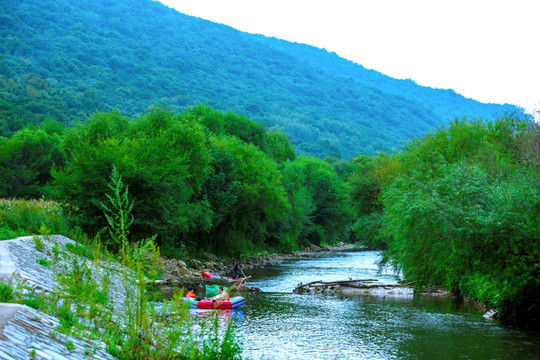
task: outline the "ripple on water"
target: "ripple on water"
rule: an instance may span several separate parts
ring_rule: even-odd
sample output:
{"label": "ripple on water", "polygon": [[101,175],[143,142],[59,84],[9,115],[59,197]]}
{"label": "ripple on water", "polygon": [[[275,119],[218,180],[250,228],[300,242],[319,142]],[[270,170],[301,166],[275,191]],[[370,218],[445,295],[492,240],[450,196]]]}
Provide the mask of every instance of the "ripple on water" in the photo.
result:
{"label": "ripple on water", "polygon": [[351,252],[289,262],[250,271],[250,285],[260,287],[265,293],[247,294],[242,316],[237,318],[238,334],[244,345],[244,357],[251,359],[406,359],[462,358],[497,359],[531,359],[540,354],[540,339],[536,335],[506,328],[495,322],[484,319],[477,310],[464,306],[459,306],[447,299],[414,299],[410,297],[345,296],[316,294],[298,295],[290,292],[298,283],[319,280],[336,280],[351,277],[376,278],[383,282],[396,282],[396,276],[388,271],[379,273],[376,266],[381,254],[377,252]]}

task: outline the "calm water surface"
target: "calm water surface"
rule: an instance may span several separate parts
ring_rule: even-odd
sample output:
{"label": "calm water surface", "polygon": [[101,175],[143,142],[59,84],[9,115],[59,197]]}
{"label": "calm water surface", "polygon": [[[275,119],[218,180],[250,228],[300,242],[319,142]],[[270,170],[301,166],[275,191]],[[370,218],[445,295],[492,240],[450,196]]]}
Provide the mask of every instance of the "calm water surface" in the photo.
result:
{"label": "calm water surface", "polygon": [[395,283],[397,279],[390,271],[378,273],[376,264],[380,257],[378,252],[367,251],[341,253],[287,262],[279,265],[249,270],[250,280],[249,285],[261,288],[265,293],[246,294],[246,303],[241,309],[230,312],[238,325],[238,335],[243,343],[244,357],[250,359],[409,359],[540,359],[540,334],[505,327],[497,322],[484,319],[481,312],[471,307],[459,306],[450,300],[437,298],[419,299],[403,296],[372,297],[368,296],[298,295],[291,292],[298,283],[319,280],[334,280],[351,278],[374,278],[386,283]]}

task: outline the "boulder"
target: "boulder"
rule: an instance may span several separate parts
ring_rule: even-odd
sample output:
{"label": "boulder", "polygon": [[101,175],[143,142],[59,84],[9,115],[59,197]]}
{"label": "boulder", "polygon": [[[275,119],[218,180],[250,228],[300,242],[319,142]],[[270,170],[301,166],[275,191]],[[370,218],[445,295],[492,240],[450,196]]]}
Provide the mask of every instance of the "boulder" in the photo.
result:
{"label": "boulder", "polygon": [[185,276],[187,275],[191,276],[192,274],[192,272],[184,266],[180,268],[179,269],[178,271],[181,276]]}
{"label": "boulder", "polygon": [[311,244],[308,248],[309,251],[317,252],[321,251],[321,248],[318,246],[314,244]]}
{"label": "boulder", "polygon": [[498,312],[496,310],[492,309],[490,310],[489,310],[485,313],[483,315],[484,318],[489,319],[496,319],[498,314]]}

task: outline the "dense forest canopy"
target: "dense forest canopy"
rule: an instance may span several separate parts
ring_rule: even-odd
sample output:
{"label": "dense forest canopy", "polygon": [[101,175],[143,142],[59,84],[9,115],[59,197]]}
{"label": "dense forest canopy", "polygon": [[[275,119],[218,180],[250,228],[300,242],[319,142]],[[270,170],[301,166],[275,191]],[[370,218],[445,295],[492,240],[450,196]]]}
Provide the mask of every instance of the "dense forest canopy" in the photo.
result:
{"label": "dense forest canopy", "polygon": [[165,255],[176,256],[185,251],[195,254],[205,251],[214,251],[226,256],[236,256],[258,250],[291,251],[311,244],[332,243],[349,240],[352,218],[346,201],[347,189],[345,181],[329,162],[316,158],[296,155],[287,137],[281,132],[268,130],[262,125],[232,112],[221,112],[202,104],[177,114],[169,108],[153,107],[137,118],[128,118],[115,111],[107,113],[97,112],[84,122],[67,128],[58,122],[49,119],[39,126],[31,125],[20,130],[9,138],[0,138],[0,172],[5,175],[0,179],[0,198],[53,198],[64,204],[72,225],[93,236],[108,225],[101,204],[107,202],[108,183],[113,168],[120,174],[134,204],[130,240],[135,242],[155,235]]}
{"label": "dense forest canopy", "polygon": [[540,324],[540,125],[531,121],[510,117],[504,117],[493,122],[456,120],[447,127],[426,134],[423,138],[410,142],[402,152],[390,156],[386,154],[355,159],[356,170],[350,178],[351,194],[356,221],[354,228],[358,237],[368,245],[387,248],[385,260],[404,272],[404,276],[418,285],[440,285],[459,295],[464,295],[498,309],[500,318]]}
{"label": "dense forest canopy", "polygon": [[71,2],[64,0],[6,0],[0,6],[0,135],[9,136],[29,122],[37,123],[48,117],[67,123],[86,118],[97,110],[107,112],[117,108],[122,115],[133,117],[144,112],[149,105],[159,103],[170,106],[178,112],[202,102],[221,110],[231,110],[265,125],[270,129],[280,129],[288,135],[299,153],[321,157],[334,156],[345,158],[399,148],[407,139],[418,136],[437,125],[462,115],[492,119],[504,113],[519,111],[515,106],[484,104],[463,97],[450,90],[437,90],[416,85],[412,81],[392,79],[317,48],[241,32],[226,26],[181,14],[157,2],[148,0],[91,0]]}

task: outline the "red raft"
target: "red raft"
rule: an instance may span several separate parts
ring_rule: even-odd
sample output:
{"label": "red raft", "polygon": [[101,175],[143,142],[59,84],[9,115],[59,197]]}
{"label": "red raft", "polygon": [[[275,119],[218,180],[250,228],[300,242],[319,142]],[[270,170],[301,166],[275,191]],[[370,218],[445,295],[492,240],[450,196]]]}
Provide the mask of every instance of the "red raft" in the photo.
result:
{"label": "red raft", "polygon": [[236,296],[227,301],[221,301],[213,302],[210,300],[206,300],[196,301],[195,299],[187,298],[182,298],[182,303],[189,303],[190,308],[197,309],[234,309],[241,306],[245,303],[245,299],[240,296]]}
{"label": "red raft", "polygon": [[213,274],[208,272],[202,272],[201,276],[204,278],[213,279],[221,279],[225,280],[229,282],[237,282],[240,284],[244,284],[246,280],[246,278],[243,278],[233,279],[230,277],[227,278],[227,277],[216,275]]}

